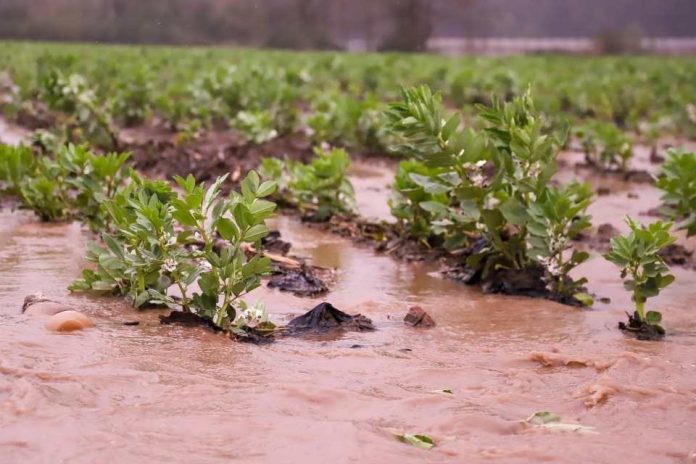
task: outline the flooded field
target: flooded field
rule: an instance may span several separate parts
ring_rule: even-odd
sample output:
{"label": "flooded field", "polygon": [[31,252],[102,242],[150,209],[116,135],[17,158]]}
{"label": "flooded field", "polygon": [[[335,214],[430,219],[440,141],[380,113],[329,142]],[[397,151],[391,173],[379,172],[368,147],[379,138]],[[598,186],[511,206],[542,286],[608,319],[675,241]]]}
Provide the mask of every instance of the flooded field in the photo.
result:
{"label": "flooded field", "polygon": [[[299,298],[261,286],[247,300],[264,300],[274,321],[283,323],[325,300],[346,312],[363,314],[374,321],[376,332],[280,339],[267,347],[241,344],[203,330],[159,325],[160,310],[135,311],[122,300],[71,295],[65,289],[83,267],[84,245],[90,237],[77,223],[42,225],[30,214],[4,207],[0,213],[0,449],[3,462],[41,463],[142,462],[252,462],[257,463],[392,462],[445,462],[696,463],[696,319],[693,315],[694,272],[674,267],[676,283],[650,303],[667,314],[669,337],[659,344],[630,339],[615,328],[631,304],[613,265],[596,257],[576,270],[590,279],[589,289],[612,300],[586,311],[538,299],[481,294],[480,290],[442,279],[431,265],[400,262],[283,216],[272,223],[293,246],[293,253],[308,258],[315,265],[337,268],[337,282],[323,299]],[[651,187],[611,181],[609,195],[600,196],[591,209],[596,226],[608,221],[617,227],[626,212],[636,215],[658,205],[658,192]],[[74,334],[55,334],[44,329],[44,317],[20,315],[23,297],[38,290],[89,315],[97,327]],[[384,218],[390,166],[356,165],[352,175],[363,216]],[[552,411],[568,422],[594,427],[593,433],[558,432],[526,425],[522,422],[537,411]],[[407,328],[401,320],[411,305],[422,305],[438,324],[430,330]],[[394,433],[417,433],[431,435],[438,445],[427,452],[396,441]],[[122,324],[138,320],[138,327]]]}

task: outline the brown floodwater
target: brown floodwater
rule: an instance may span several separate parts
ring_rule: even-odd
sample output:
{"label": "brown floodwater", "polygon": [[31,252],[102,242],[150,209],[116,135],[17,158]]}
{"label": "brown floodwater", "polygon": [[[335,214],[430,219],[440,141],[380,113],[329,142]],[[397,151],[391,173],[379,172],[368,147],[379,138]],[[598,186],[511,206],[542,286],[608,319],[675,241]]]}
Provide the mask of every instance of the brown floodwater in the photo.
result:
{"label": "brown floodwater", "polygon": [[[591,290],[613,301],[585,311],[542,300],[489,295],[438,277],[433,266],[398,262],[330,234],[305,227],[293,218],[279,217],[273,223],[293,245],[293,253],[310,258],[314,264],[338,268],[337,283],[324,299],[303,299],[262,287],[246,299],[264,301],[274,321],[283,323],[325,299],[348,313],[360,312],[374,320],[377,332],[281,339],[268,347],[241,344],[203,330],[159,325],[157,310],[135,311],[121,300],[68,294],[66,286],[79,275],[88,234],[76,224],[41,224],[30,214],[3,209],[0,213],[0,458],[1,463],[181,462],[308,463],[345,462],[403,463],[442,462],[696,463],[696,317],[693,313],[694,273],[676,268],[677,281],[649,305],[664,311],[669,337],[663,342],[641,342],[625,337],[615,327],[630,303],[612,266],[597,257],[578,270],[589,277]],[[59,335],[45,330],[42,317],[19,314],[24,296],[39,290],[88,314],[97,327],[80,332]],[[524,427],[520,422],[537,411],[560,413],[564,420],[594,427],[596,433],[587,435]],[[616,224],[626,207],[619,185],[613,194],[599,198],[593,214],[604,214]],[[401,320],[411,304],[423,306],[438,323],[433,330],[405,328]],[[395,432],[429,434],[438,444],[431,450],[416,449],[394,439]],[[649,209],[650,187],[639,187],[646,200],[632,209]],[[381,178],[362,165],[352,176]],[[359,186],[358,198],[373,198]],[[124,321],[140,321],[140,326],[123,326]],[[449,388],[451,395],[435,391]]]}

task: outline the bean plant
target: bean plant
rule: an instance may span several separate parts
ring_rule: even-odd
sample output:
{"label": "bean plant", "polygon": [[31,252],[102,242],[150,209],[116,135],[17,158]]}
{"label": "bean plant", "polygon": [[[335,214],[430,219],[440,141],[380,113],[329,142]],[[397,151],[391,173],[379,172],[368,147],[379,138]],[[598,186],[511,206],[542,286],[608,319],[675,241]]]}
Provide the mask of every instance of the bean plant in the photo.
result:
{"label": "bean plant", "polygon": [[[460,115],[445,117],[439,96],[425,87],[403,90],[403,101],[391,105],[388,115],[392,130],[401,137],[395,150],[413,155],[428,170],[408,173],[408,179],[422,190],[417,190],[401,181],[396,186],[403,202],[391,206],[399,219],[423,234],[423,216],[430,225],[430,234],[442,236],[448,248],[469,248],[467,263],[483,281],[504,269],[526,272],[535,269],[543,269],[548,290],[558,296],[591,305],[591,298],[582,291],[583,279],[575,281],[569,276],[571,270],[588,258],[587,253],[575,252],[567,256],[570,240],[591,224],[585,211],[591,200],[590,188],[576,183],[562,188],[551,187],[550,181],[557,168],[556,160],[568,131],[551,134],[543,132],[543,120],[534,107],[530,91],[503,104],[494,98],[491,107],[480,107],[480,117],[485,128],[484,132],[460,128]],[[413,169],[413,165],[403,165],[402,169]]]}
{"label": "bean plant", "polygon": [[660,336],[666,333],[661,324],[662,314],[654,309],[646,312],[645,307],[647,299],[658,296],[661,291],[675,280],[674,276],[669,273],[669,268],[659,254],[661,250],[673,243],[677,239],[669,233],[673,223],[657,221],[645,227],[630,217],[626,217],[626,221],[630,228],[630,232],[626,235],[611,238],[611,251],[605,255],[606,259],[615,264],[620,269],[625,289],[632,293],[632,300],[636,306],[633,315],[629,315],[629,321],[628,325],[621,323],[620,328],[641,332],[648,331],[647,335],[656,334]]}
{"label": "bean plant", "polygon": [[[273,193],[275,185],[272,181],[261,182],[257,173],[252,170],[241,183],[241,193],[233,192],[227,197],[222,197],[220,188],[227,176],[220,177],[208,188],[196,183],[192,176],[175,178],[181,194],[165,182],[147,180],[133,174],[133,182],[105,206],[114,231],[102,235],[103,245],[91,245],[88,257],[95,267],[83,270],[83,277],[70,286],[72,290],[91,290],[124,295],[138,308],[157,305],[182,308],[212,322],[218,327],[231,330],[241,314],[237,311],[249,308],[240,298],[260,285],[260,277],[270,272],[270,261],[254,252],[247,256],[268,232],[265,221],[274,212],[275,204],[263,199]],[[179,295],[171,292],[175,288]]]}
{"label": "bean plant", "polygon": [[677,228],[686,230],[687,236],[696,235],[696,153],[681,150],[669,149],[667,158],[662,167],[662,171],[656,182],[657,187],[663,191],[662,201],[663,205],[662,212],[669,218],[677,222]]}
{"label": "bean plant", "polygon": [[[74,138],[82,138],[102,144],[110,148],[118,148],[119,144],[118,136],[112,122],[112,117],[105,104],[100,103],[94,90],[88,85],[87,81],[82,75],[76,74],[65,75],[58,69],[53,69],[45,73],[41,82],[40,98],[53,110],[58,111],[66,118],[59,122],[67,133],[70,140]],[[73,129],[77,129],[81,133],[76,134]]]}
{"label": "bean plant", "polygon": [[596,121],[591,121],[577,128],[575,132],[581,143],[585,154],[585,159],[588,165],[607,170],[612,170],[627,171],[630,166],[630,161],[633,156],[633,144],[630,137],[622,132],[618,127],[611,123]]}
{"label": "bean plant", "polygon": [[83,145],[68,144],[58,148],[52,156],[37,155],[29,148],[24,146],[14,147],[0,145],[0,179],[5,181],[8,192],[17,195],[25,206],[31,209],[44,221],[51,221],[81,218],[94,230],[98,230],[106,226],[102,204],[114,196],[116,192],[126,181],[129,171],[125,164],[129,157],[129,153],[118,153],[96,154]]}
{"label": "bean plant", "polygon": [[310,163],[305,164],[287,159],[265,158],[262,162],[261,172],[264,178],[276,181],[280,188],[280,194],[285,201],[295,206],[314,220],[323,221],[336,214],[354,214],[356,210],[353,186],[347,176],[347,170],[350,164],[350,158],[344,149],[337,148],[327,149],[320,147],[315,147],[315,156]]}

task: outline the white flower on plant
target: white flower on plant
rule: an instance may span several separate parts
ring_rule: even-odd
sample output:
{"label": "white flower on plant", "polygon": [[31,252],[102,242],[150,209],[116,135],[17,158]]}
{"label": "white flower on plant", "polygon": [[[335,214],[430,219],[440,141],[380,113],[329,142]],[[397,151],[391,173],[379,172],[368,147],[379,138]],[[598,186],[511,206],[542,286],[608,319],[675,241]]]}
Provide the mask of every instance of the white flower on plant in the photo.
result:
{"label": "white flower on plant", "polygon": [[268,317],[266,309],[264,303],[257,302],[252,306],[242,311],[240,317],[246,325],[254,326],[268,321]]}
{"label": "white flower on plant", "polygon": [[177,267],[177,264],[175,260],[171,258],[167,258],[164,262],[162,266],[162,271],[170,273],[175,271]]}
{"label": "white flower on plant", "polygon": [[200,262],[200,267],[203,271],[204,272],[208,272],[212,270],[212,266],[209,261],[205,260],[204,260]]}

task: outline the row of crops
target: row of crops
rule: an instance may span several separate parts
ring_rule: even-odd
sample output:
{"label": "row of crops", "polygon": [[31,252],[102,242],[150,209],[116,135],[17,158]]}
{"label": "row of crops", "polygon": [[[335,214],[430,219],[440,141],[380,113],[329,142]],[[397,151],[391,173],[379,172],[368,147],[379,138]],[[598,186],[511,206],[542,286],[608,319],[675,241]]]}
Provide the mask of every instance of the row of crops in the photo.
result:
{"label": "row of crops", "polygon": [[[593,298],[585,278],[572,278],[571,271],[590,257],[573,242],[592,227],[587,212],[595,194],[588,185],[576,182],[559,186],[554,179],[561,151],[577,140],[592,170],[621,172],[630,170],[634,143],[656,144],[664,136],[690,137],[696,135],[696,84],[690,78],[696,65],[684,60],[645,58],[481,58],[449,59],[425,56],[306,54],[296,53],[16,44],[0,54],[2,105],[6,116],[39,128],[32,136],[33,147],[0,147],[0,181],[4,190],[46,220],[80,219],[102,238],[87,254],[93,264],[71,288],[125,295],[137,307],[164,305],[191,312],[232,333],[273,332],[263,308],[248,308],[242,299],[271,268],[262,253],[267,221],[279,203],[298,209],[313,222],[356,215],[353,189],[346,175],[352,153],[376,153],[401,158],[389,202],[395,221],[389,232],[429,250],[438,249],[458,265],[459,280],[495,291],[545,297],[569,304],[592,306]],[[617,265],[636,307],[624,328],[650,338],[664,335],[660,313],[644,305],[675,279],[659,252],[676,241],[675,228],[696,235],[696,154],[672,149],[656,182],[663,193],[663,219],[644,227],[629,217],[630,234],[613,238],[607,259]],[[128,126],[166,128],[179,145],[193,144],[209,130],[239,132],[249,145],[261,145],[289,134],[302,136],[316,146],[314,158],[306,164],[278,154],[261,161],[258,172],[251,170],[229,195],[221,193],[226,175],[207,186],[192,177],[176,177],[173,183],[149,179],[130,168],[121,133]]]}
{"label": "row of crops", "polygon": [[504,99],[523,94],[532,84],[537,108],[546,115],[545,124],[559,128],[566,119],[582,132],[588,145],[621,145],[620,132],[639,134],[651,143],[662,134],[696,137],[696,85],[693,78],[696,65],[689,59],[641,57],[591,58],[549,56],[494,58],[448,58],[413,55],[360,55],[193,49],[110,47],[5,43],[0,54],[0,69],[4,70],[0,85],[5,114],[41,119],[41,110],[59,111],[72,116],[69,120],[52,121],[79,130],[81,136],[106,145],[115,143],[118,127],[141,125],[155,118],[175,130],[193,134],[217,124],[230,125],[257,144],[288,132],[301,131],[313,140],[378,150],[386,146],[381,113],[386,102],[399,98],[399,87],[425,84],[442,93],[447,107],[463,111],[467,119],[475,114],[474,104],[491,104],[491,94]]}

